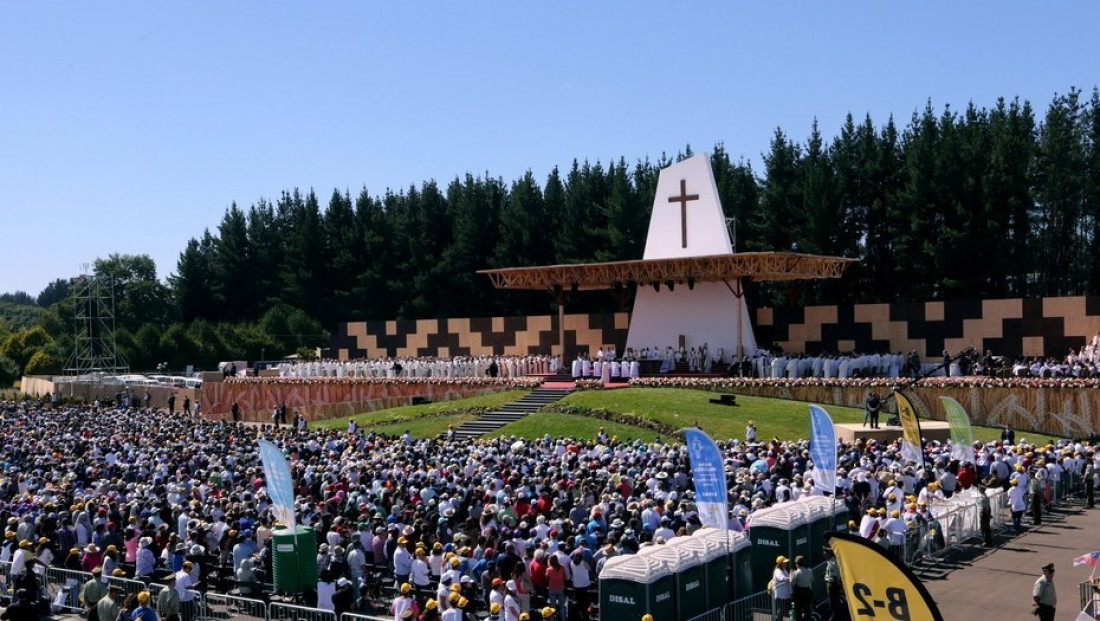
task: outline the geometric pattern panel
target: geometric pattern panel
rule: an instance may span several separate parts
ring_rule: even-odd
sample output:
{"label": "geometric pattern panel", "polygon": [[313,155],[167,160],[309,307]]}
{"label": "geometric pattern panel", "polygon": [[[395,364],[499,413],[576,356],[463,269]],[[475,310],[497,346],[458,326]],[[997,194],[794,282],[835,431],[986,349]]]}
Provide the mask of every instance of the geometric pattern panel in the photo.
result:
{"label": "geometric pattern panel", "polygon": [[1100,331],[1100,296],[1066,297],[821,306],[801,307],[768,307],[755,309],[756,336],[762,348],[777,342],[785,352],[800,353],[915,351],[924,358],[939,358],[946,349],[952,355],[969,347],[1012,358],[1023,356],[1047,356],[1064,357],[1070,349],[1078,350]]}
{"label": "geometric pattern panel", "polygon": [[[333,356],[342,360],[384,357],[519,355],[548,355],[558,340],[558,315],[542,315],[525,317],[498,317],[376,321],[340,323],[332,339]],[[608,314],[568,314],[564,315],[566,360],[579,352],[592,352],[613,347],[620,352],[624,351],[629,323],[629,313]]]}
{"label": "geometric pattern panel", "polygon": [[[1028,387],[996,387],[919,385],[904,390],[921,419],[945,420],[945,413],[939,397],[947,396],[956,400],[967,410],[972,424],[993,427],[1006,425],[1012,428],[1067,438],[1083,438],[1100,428],[1100,392],[1093,388],[1059,387],[1046,387],[1038,390]],[[733,393],[861,408],[867,392],[866,386],[773,386],[748,384],[727,389]],[[892,401],[886,410],[896,411]],[[879,388],[879,393],[885,393],[885,388]]]}

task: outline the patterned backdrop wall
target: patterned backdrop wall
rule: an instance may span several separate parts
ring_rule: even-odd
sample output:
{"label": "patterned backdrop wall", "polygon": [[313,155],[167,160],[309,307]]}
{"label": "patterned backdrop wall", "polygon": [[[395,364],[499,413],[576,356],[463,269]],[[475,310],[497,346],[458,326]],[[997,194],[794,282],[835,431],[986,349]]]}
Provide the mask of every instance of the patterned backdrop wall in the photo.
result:
{"label": "patterned backdrop wall", "polygon": [[1100,331],[1100,296],[1031,299],[1008,299],[969,301],[760,308],[754,313],[757,339],[760,344],[778,343],[784,351],[797,353],[914,351],[926,358],[939,358],[944,350],[954,354],[968,347],[1006,356],[1065,356],[1069,349],[1078,349]]}
{"label": "patterned backdrop wall", "polygon": [[[1070,348],[1078,349],[1100,331],[1100,296],[1050,298],[758,308],[753,313],[757,343],[777,343],[788,353],[917,351],[924,358],[939,358],[944,350],[953,354],[970,346],[1005,356],[1064,356]],[[550,315],[522,317],[465,318],[352,322],[339,324],[332,340],[332,355],[341,359],[386,356],[423,356],[548,354],[557,341],[557,316]],[[567,359],[579,352],[611,347],[624,351],[629,322],[629,313],[607,314],[571,314],[565,316]],[[656,345],[676,345],[676,335],[670,335],[668,342]]]}
{"label": "patterned backdrop wall", "polygon": [[[339,324],[332,341],[332,354],[339,359],[373,358],[381,356],[461,356],[550,354],[558,339],[558,317],[554,315],[524,317],[465,318],[352,322]],[[567,359],[575,356],[577,351],[595,351],[600,348],[614,347],[621,352],[625,347],[629,317],[627,313],[609,314],[568,314],[564,316]]]}

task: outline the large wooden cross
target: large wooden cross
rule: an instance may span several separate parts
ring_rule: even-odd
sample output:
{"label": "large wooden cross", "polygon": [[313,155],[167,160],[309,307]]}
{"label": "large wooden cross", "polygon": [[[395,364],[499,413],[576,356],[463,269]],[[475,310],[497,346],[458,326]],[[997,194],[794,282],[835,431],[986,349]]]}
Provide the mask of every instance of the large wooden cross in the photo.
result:
{"label": "large wooden cross", "polygon": [[692,201],[699,200],[699,194],[694,194],[688,195],[686,191],[686,180],[681,179],[680,184],[680,196],[668,197],[668,203],[680,203],[681,213],[682,248],[687,248],[687,230],[686,226],[687,202]]}

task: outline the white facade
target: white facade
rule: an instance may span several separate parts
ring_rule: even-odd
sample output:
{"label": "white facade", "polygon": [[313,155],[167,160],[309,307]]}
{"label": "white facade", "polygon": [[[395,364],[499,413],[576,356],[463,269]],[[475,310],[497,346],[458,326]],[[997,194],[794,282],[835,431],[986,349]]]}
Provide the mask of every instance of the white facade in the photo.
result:
{"label": "white facade", "polygon": [[[738,298],[731,289],[738,290],[738,282],[696,283],[692,289],[685,283],[676,283],[672,291],[663,282],[657,291],[647,283],[639,283],[626,346],[638,350],[644,347],[677,348],[683,335],[686,350],[707,346],[710,357],[715,358],[721,348],[724,362],[731,362],[739,348],[750,357],[757,349],[744,296]],[[645,260],[729,254],[733,249],[708,156],[700,154],[660,171],[644,256]]]}

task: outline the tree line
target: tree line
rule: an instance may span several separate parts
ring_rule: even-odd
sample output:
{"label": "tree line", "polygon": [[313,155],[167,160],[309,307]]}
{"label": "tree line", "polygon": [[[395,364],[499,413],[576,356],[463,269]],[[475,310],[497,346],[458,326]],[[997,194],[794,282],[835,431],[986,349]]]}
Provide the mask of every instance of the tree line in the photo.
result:
{"label": "tree line", "polygon": [[[739,251],[787,250],[860,259],[840,280],[750,286],[748,292],[753,305],[948,300],[1092,294],[1100,290],[1100,254],[1093,250],[1100,234],[1100,92],[1074,90],[1056,96],[1038,115],[1029,102],[1000,99],[992,106],[936,109],[930,101],[904,124],[847,116],[838,133],[828,139],[815,119],[803,141],[777,128],[757,170],[718,144],[710,151],[717,186],[726,215],[735,221],[735,244]],[[333,190],[326,200],[313,191],[286,190],[276,200],[260,199],[246,208],[233,204],[217,226],[189,240],[167,282],[158,282],[149,257],[110,257],[102,268],[117,286],[120,328],[135,339],[133,361],[153,346],[150,338],[136,338],[143,329],[160,336],[187,334],[195,351],[239,351],[248,357],[263,339],[209,335],[225,326],[256,326],[275,307],[302,324],[286,333],[299,343],[265,341],[282,352],[308,340],[294,336],[298,331],[322,334],[342,320],[543,314],[554,312],[552,297],[540,292],[495,291],[477,269],[641,258],[659,169],[692,154],[690,146],[674,156],[608,163],[576,161],[541,178],[529,171],[511,181],[483,173],[376,194]],[[628,309],[629,298],[583,293],[567,303],[577,312]],[[36,300],[38,307],[63,305],[67,279],[55,281]],[[66,337],[38,320],[54,340]],[[156,358],[169,355],[167,348],[156,349]]]}

